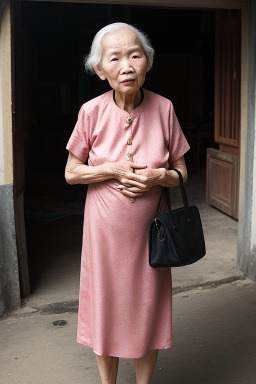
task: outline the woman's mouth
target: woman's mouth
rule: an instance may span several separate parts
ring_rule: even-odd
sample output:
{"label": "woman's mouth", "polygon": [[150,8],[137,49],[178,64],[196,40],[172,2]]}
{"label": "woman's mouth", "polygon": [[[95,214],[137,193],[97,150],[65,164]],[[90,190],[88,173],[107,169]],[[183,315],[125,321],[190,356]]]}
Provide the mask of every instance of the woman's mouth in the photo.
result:
{"label": "woman's mouth", "polygon": [[135,80],[133,79],[128,79],[126,80],[125,80],[121,83],[125,85],[130,85],[134,83]]}

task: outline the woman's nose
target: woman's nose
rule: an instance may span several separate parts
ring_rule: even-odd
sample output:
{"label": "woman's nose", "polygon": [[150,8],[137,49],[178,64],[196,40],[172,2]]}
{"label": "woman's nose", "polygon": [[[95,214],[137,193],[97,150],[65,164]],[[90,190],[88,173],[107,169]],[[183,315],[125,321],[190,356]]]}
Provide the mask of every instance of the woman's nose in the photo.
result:
{"label": "woman's nose", "polygon": [[128,59],[123,59],[121,63],[121,74],[124,74],[129,73],[134,71],[133,67],[130,60]]}

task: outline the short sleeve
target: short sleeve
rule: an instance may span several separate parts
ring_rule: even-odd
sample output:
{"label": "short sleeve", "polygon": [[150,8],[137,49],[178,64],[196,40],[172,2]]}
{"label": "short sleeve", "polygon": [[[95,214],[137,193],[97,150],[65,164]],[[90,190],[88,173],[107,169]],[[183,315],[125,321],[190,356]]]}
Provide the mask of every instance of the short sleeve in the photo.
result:
{"label": "short sleeve", "polygon": [[84,104],[80,109],[78,114],[78,118],[75,126],[67,144],[66,149],[68,150],[78,158],[84,162],[87,161],[90,148],[90,135],[89,118],[86,112]]}
{"label": "short sleeve", "polygon": [[176,115],[172,103],[171,106],[169,117],[169,164],[170,164],[177,160],[185,154],[190,148],[189,144],[188,143],[182,130]]}

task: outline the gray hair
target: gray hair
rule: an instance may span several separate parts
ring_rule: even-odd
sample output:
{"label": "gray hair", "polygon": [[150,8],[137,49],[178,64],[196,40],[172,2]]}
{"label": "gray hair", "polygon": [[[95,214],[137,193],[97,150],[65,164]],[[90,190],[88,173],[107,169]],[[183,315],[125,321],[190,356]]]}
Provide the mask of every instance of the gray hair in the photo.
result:
{"label": "gray hair", "polygon": [[135,33],[135,35],[139,38],[141,45],[148,60],[150,64],[150,68],[152,67],[154,55],[154,50],[149,39],[147,35],[136,27],[132,25],[120,22],[118,22],[107,25],[98,31],[93,40],[90,50],[89,54],[84,57],[84,63],[86,71],[93,74],[95,73],[94,68],[100,61],[102,57],[102,47],[101,42],[104,36],[108,33],[114,32],[126,29],[128,29]]}

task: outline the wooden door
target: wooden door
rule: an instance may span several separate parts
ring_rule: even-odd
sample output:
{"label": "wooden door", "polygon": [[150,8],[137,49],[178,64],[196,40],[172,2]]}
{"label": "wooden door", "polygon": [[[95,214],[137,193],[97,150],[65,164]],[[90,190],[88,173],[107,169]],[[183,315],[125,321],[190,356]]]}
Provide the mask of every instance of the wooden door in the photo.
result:
{"label": "wooden door", "polygon": [[30,296],[30,289],[28,265],[24,215],[24,201],[25,179],[25,149],[27,137],[28,121],[28,82],[29,74],[28,57],[29,53],[27,36],[25,32],[21,27],[20,1],[13,1],[12,14],[12,101],[13,124],[14,172],[14,202],[15,214],[16,236],[18,259],[21,296],[23,298]]}
{"label": "wooden door", "polygon": [[241,44],[240,40],[241,32],[240,11],[236,10],[223,10],[216,12],[215,55],[215,142],[219,144],[219,150],[208,149],[207,154],[207,187],[206,198],[209,203],[236,219],[238,218],[238,193],[239,153],[240,131],[240,100]]}

